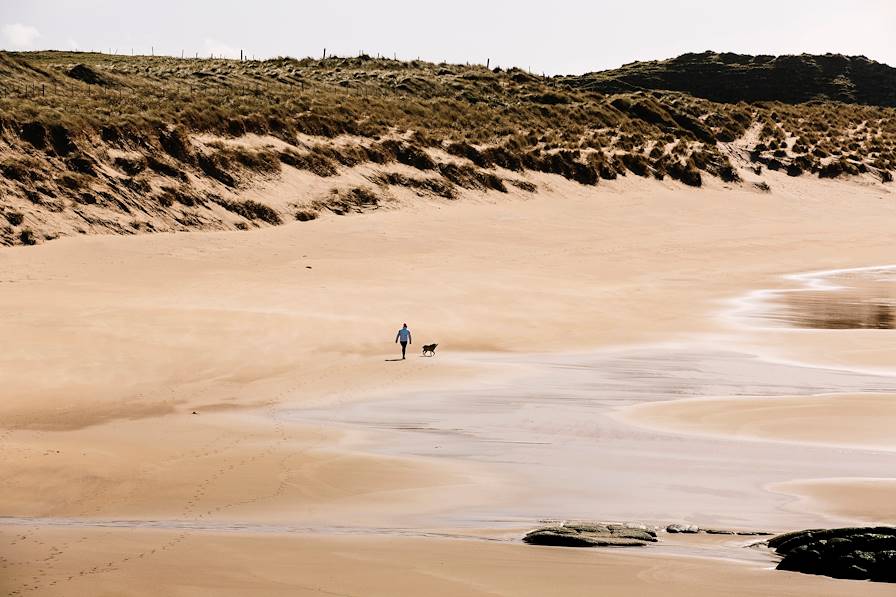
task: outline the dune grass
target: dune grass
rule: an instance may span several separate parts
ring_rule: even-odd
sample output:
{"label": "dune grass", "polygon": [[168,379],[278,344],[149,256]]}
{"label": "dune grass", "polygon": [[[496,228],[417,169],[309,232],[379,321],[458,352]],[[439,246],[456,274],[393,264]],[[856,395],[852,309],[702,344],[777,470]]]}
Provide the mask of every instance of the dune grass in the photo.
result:
{"label": "dune grass", "polygon": [[[872,172],[886,182],[896,168],[896,109],[821,101],[801,104],[715,102],[672,91],[634,90],[604,94],[568,77],[543,78],[520,70],[356,57],[319,60],[282,58],[263,61],[214,60],[60,52],[0,53],[0,142],[4,147],[0,168],[0,208],[16,214],[29,207],[21,222],[0,230],[0,243],[16,244],[27,227],[29,241],[66,232],[41,215],[79,207],[79,219],[91,219],[89,230],[129,233],[151,229],[143,223],[130,221],[152,197],[152,217],[167,213],[171,229],[190,228],[190,222],[208,223],[205,211],[218,204],[240,220],[222,224],[224,228],[279,223],[286,214],[270,213],[235,196],[217,201],[191,189],[191,181],[207,180],[224,194],[237,195],[251,189],[256,180],[280,176],[285,166],[326,178],[364,164],[400,164],[418,170],[422,176],[376,180],[376,187],[403,186],[446,199],[454,198],[457,188],[502,192],[532,184],[505,174],[535,171],[556,174],[587,186],[626,175],[675,180],[698,187],[710,176],[735,184],[741,178],[722,148],[754,130],[759,133],[749,155],[756,165],[797,175],[840,176]],[[345,188],[319,200],[317,208],[345,214],[379,205],[376,192]],[[258,147],[240,141],[253,134],[279,140],[281,147]],[[315,210],[296,211],[310,220]]]}

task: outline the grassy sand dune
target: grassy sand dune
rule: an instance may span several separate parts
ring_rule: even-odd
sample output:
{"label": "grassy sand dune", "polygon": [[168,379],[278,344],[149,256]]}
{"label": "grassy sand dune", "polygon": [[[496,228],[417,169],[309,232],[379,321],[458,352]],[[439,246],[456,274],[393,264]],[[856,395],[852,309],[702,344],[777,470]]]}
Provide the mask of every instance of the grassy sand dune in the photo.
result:
{"label": "grassy sand dune", "polygon": [[[430,198],[447,201],[487,191],[501,197],[510,189],[537,190],[530,173],[550,173],[590,187],[618,177],[646,177],[699,187],[711,179],[761,191],[770,189],[768,171],[827,178],[863,177],[868,181],[891,181],[896,162],[895,108],[825,100],[809,103],[718,103],[659,86],[602,92],[593,89],[592,76],[546,78],[522,71],[366,57],[293,60],[241,61],[53,52],[0,54],[5,93],[0,98],[0,225],[0,243],[33,244],[61,236],[255,228],[313,218],[322,213],[346,214]],[[264,191],[282,183],[274,201]],[[809,61],[797,68],[815,72]],[[706,56],[703,65],[718,64]]]}

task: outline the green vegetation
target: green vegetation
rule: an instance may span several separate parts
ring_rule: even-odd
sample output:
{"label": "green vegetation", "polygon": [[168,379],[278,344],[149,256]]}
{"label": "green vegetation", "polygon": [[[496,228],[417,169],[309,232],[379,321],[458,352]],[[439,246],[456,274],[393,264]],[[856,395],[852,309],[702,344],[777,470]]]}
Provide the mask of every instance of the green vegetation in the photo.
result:
{"label": "green vegetation", "polygon": [[[260,223],[277,224],[286,218],[313,219],[322,210],[345,214],[381,206],[390,186],[406,187],[421,195],[453,200],[462,189],[507,193],[508,186],[530,192],[536,187],[522,178],[527,171],[555,174],[587,186],[628,175],[675,180],[697,188],[713,177],[730,184],[739,183],[747,164],[731,164],[735,144],[756,171],[779,170],[791,175],[844,176],[868,173],[889,182],[896,167],[896,108],[822,101],[782,103],[824,97],[870,104],[875,98],[868,72],[881,74],[881,97],[890,99],[886,67],[862,59],[741,57],[711,54],[689,55],[670,61],[629,65],[618,70],[576,77],[543,78],[524,71],[370,58],[278,59],[263,61],[202,60],[60,52],[0,53],[0,142],[5,147],[0,169],[3,213],[25,213],[31,226],[45,237],[81,231],[126,233],[199,227],[246,228]],[[346,168],[374,168],[370,187],[335,188],[334,192],[283,212],[242,196],[259,182],[284,176],[284,169],[296,169],[320,177],[338,177]],[[724,81],[736,77],[737,85],[725,87],[730,97],[711,96],[694,81]],[[854,94],[818,93],[816,88],[830,78]],[[0,234],[0,244],[23,242],[12,221]],[[788,87],[806,88],[804,95],[768,91],[786,77]],[[774,73],[761,98],[748,80]],[[836,77],[838,63],[851,78],[852,87]],[[61,225],[67,212],[76,213],[78,225]],[[820,69],[823,75],[798,78],[793,73]],[[421,177],[395,171],[406,166],[422,173]],[[156,223],[133,220],[141,212]]]}

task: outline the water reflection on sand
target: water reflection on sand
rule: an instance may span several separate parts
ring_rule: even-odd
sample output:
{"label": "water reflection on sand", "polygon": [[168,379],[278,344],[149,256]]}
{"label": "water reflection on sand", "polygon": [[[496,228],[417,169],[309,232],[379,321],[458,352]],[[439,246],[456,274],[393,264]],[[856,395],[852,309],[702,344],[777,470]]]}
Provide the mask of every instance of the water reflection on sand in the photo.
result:
{"label": "water reflection on sand", "polygon": [[881,267],[794,276],[793,278],[803,283],[803,287],[767,292],[765,309],[761,310],[761,316],[774,322],[792,327],[819,329],[896,329],[896,271],[888,267]]}

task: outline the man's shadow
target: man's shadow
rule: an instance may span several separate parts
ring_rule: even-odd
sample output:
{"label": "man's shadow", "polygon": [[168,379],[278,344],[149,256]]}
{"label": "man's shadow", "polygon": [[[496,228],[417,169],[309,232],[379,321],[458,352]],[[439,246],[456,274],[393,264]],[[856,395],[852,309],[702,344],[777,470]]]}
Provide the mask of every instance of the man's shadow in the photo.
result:
{"label": "man's shadow", "polygon": [[393,359],[384,359],[385,362],[393,362],[405,360],[406,359],[399,358],[395,358]]}

